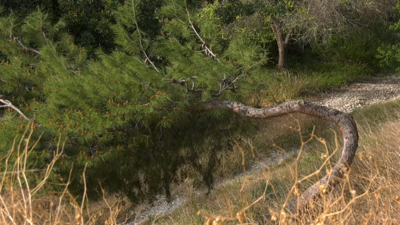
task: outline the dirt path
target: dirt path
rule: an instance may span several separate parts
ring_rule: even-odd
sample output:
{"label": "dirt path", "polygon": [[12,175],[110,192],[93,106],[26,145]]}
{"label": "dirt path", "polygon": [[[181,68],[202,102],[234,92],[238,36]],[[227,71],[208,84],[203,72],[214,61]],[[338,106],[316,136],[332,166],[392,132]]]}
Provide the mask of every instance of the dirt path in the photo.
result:
{"label": "dirt path", "polygon": [[[400,97],[400,77],[390,76],[383,77],[377,77],[367,81],[356,83],[325,93],[305,99],[308,100],[313,101],[325,106],[347,112],[351,112],[357,109],[376,103],[395,99]],[[183,196],[176,195],[173,199],[171,203],[167,203],[165,197],[160,196],[152,206],[150,205],[143,206],[139,216],[133,221],[125,224],[130,225],[140,224],[149,217],[154,217],[158,215],[164,215],[172,213],[177,208],[185,203],[187,199]],[[288,158],[292,155],[297,154],[298,150],[294,150],[284,153],[272,153],[271,157],[262,162],[269,167],[277,164],[280,160]],[[257,162],[247,170],[247,175],[261,171],[261,167]],[[216,186],[221,186],[240,178],[243,177],[243,174],[239,174],[233,178],[220,183]],[[131,211],[132,216],[138,213],[139,207]]]}

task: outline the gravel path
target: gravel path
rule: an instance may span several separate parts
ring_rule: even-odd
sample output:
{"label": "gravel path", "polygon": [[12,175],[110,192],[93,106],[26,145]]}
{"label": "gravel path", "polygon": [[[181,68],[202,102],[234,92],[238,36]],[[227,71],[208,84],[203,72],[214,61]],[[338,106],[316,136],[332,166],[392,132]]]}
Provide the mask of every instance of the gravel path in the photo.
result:
{"label": "gravel path", "polygon": [[318,98],[317,102],[321,104],[328,107],[338,109],[345,112],[351,112],[358,108],[366,107],[367,106],[376,103],[394,99],[400,97],[400,77],[391,76],[387,77],[378,77],[365,82],[355,83],[349,86],[346,86],[334,91],[327,93],[321,94],[316,97]]}
{"label": "gravel path", "polygon": [[[311,97],[310,100],[325,106],[347,112],[351,112],[358,108],[361,108],[376,103],[395,99],[400,97],[400,77],[390,76],[386,76],[384,77],[377,77],[364,82],[357,83],[334,90],[330,92],[324,93]],[[139,216],[133,221],[126,223],[126,225],[131,225],[142,224],[149,216],[154,217],[158,215],[166,215],[171,213],[180,206],[186,202],[186,197],[177,195],[173,199],[171,203],[167,203],[165,197],[159,196],[152,206],[148,205],[144,206],[141,211]],[[263,163],[268,166],[272,166],[289,157],[298,153],[298,150],[293,150],[285,153],[276,152],[272,154],[270,158],[266,159]],[[257,162],[247,170],[247,175],[261,171],[261,167]],[[218,187],[243,177],[243,173],[238,175],[217,185]],[[131,211],[132,217],[140,210],[138,208]]]}

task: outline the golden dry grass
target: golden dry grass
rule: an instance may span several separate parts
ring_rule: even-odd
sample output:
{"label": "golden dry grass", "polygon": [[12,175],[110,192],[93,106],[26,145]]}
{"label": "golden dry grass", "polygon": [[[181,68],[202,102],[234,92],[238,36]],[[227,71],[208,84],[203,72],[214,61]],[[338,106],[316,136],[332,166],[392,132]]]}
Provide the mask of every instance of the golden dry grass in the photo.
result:
{"label": "golden dry grass", "polygon": [[[310,142],[302,141],[304,150],[302,156],[288,159],[272,168],[267,168],[262,172],[249,175],[235,181],[231,182],[216,190],[209,197],[193,194],[187,203],[168,218],[164,217],[156,221],[157,224],[279,224],[398,224],[400,220],[400,152],[400,120],[371,125],[366,123],[359,127],[360,137],[360,146],[350,171],[338,186],[332,192],[328,192],[319,199],[311,203],[308,209],[301,216],[291,215],[285,208],[288,199],[296,199],[296,196],[321,177],[327,173],[337,158],[336,150],[340,148],[340,143],[336,146],[334,135],[323,134],[328,142],[316,135]],[[299,184],[294,186],[295,181],[304,180]],[[327,160],[331,154],[331,160]]]}
{"label": "golden dry grass", "polygon": [[[189,183],[181,187],[189,198],[188,202],[170,215],[164,215],[144,223],[158,224],[299,224],[398,224],[400,220],[400,133],[400,120],[378,120],[369,122],[369,116],[358,116],[360,134],[360,146],[350,171],[337,188],[311,203],[307,211],[300,216],[292,215],[285,208],[289,200],[294,199],[303,191],[321,177],[327,173],[337,158],[337,151],[340,147],[340,138],[335,138],[335,132],[341,131],[322,129],[310,136],[310,129],[297,130],[293,123],[300,127],[307,127],[314,122],[301,117],[290,122],[286,119],[270,122],[274,132],[260,135],[253,141],[249,140],[247,144],[236,143],[235,151],[225,163],[233,162],[242,166],[246,172],[246,162],[251,158],[256,161],[262,153],[259,149],[255,151],[255,145],[262,149],[261,143],[254,143],[260,140],[275,140],[270,135],[278,139],[292,129],[291,139],[296,131],[303,140],[298,141],[288,140],[300,145],[302,151],[300,156],[291,157],[270,168],[263,165],[264,171],[250,174],[228,183],[215,190],[208,196],[196,192]],[[0,194],[0,224],[122,224],[126,217],[125,212],[130,204],[123,204],[124,200],[103,193],[103,202],[89,204],[85,196],[81,202],[76,201],[66,188],[69,182],[59,179],[60,184],[65,190],[57,195],[44,195],[40,192],[47,182],[55,162],[62,153],[62,146],[60,142],[58,151],[54,153],[53,160],[41,173],[42,182],[35,186],[30,186],[25,175],[30,173],[26,162],[36,143],[31,138],[31,130],[27,130],[24,135],[16,140],[12,151],[3,160],[9,167],[1,173]],[[388,111],[383,114],[380,108],[379,115],[384,114],[392,119],[399,112]],[[17,156],[13,164],[7,164],[11,156]],[[286,143],[283,138],[280,143]],[[278,129],[279,123],[283,126]],[[229,170],[230,164],[225,169]]]}
{"label": "golden dry grass", "polygon": [[[55,163],[62,155],[63,149],[63,145],[60,141],[57,146],[57,150],[53,154],[52,159],[43,170],[30,170],[28,159],[36,147],[37,141],[32,140],[33,127],[31,122],[23,135],[15,139],[13,147],[5,157],[1,160],[5,168],[0,174],[0,224],[16,224],[14,225],[36,224],[115,224],[123,222],[122,212],[129,206],[122,204],[123,200],[107,195],[103,192],[103,201],[89,206],[85,191],[83,194],[83,200],[79,202],[69,193],[67,188],[71,179],[64,180],[56,175],[55,176],[58,181],[57,185],[61,186],[63,191],[55,194],[49,194],[46,190],[46,184],[54,181],[51,177]],[[41,181],[33,185],[28,179],[32,176]],[[85,170],[81,176],[85,179]]]}

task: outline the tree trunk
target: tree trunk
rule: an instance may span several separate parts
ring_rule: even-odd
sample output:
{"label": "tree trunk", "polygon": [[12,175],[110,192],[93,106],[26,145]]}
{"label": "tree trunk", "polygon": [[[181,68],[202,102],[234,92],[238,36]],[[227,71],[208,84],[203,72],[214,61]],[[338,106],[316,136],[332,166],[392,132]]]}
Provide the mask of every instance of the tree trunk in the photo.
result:
{"label": "tree trunk", "polygon": [[278,45],[279,57],[278,65],[277,66],[278,70],[285,69],[287,69],[287,51],[288,45],[290,38],[290,32],[288,32],[285,36],[284,34],[281,21],[273,17],[272,16],[270,20],[271,23],[271,27],[276,38],[277,44]]}
{"label": "tree trunk", "polygon": [[358,145],[358,133],[355,121],[351,115],[340,111],[315,104],[310,102],[302,101],[292,101],[283,103],[279,105],[267,108],[254,108],[235,102],[216,100],[201,106],[207,111],[224,108],[228,109],[243,116],[248,117],[262,119],[281,116],[292,113],[302,113],[337,124],[342,129],[344,141],[341,156],[331,172],[306,190],[300,197],[289,202],[287,207],[290,212],[294,214],[298,214],[302,212],[309,203],[321,194],[321,184],[324,188],[327,191],[331,190],[340,180],[344,175],[346,170],[348,171],[355,155]]}
{"label": "tree trunk", "polygon": [[[279,40],[280,38],[277,39],[278,44],[279,58],[278,64],[277,66],[278,70],[287,69],[287,59],[286,61],[287,55],[287,50],[285,44],[281,41]],[[282,36],[284,35],[279,35]]]}

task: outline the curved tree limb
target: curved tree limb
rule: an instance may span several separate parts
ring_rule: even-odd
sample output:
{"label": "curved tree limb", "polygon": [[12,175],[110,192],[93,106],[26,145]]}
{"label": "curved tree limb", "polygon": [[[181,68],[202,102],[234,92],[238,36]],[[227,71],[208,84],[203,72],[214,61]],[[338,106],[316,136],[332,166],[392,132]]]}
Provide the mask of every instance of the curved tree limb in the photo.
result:
{"label": "curved tree limb", "polygon": [[228,109],[242,116],[252,118],[263,119],[281,116],[292,113],[298,113],[305,114],[334,123],[338,125],[342,129],[344,141],[342,150],[342,154],[332,171],[306,190],[299,198],[294,200],[288,204],[288,208],[291,213],[295,214],[302,211],[307,206],[309,202],[321,195],[321,186],[323,186],[325,190],[331,190],[345,174],[348,170],[352,162],[358,147],[358,133],[355,121],[351,115],[335,109],[332,109],[309,102],[305,101],[292,101],[283,103],[279,105],[267,108],[253,108],[237,102],[223,101],[214,100],[214,101],[207,103],[203,103],[200,108],[206,111],[218,109]]}

